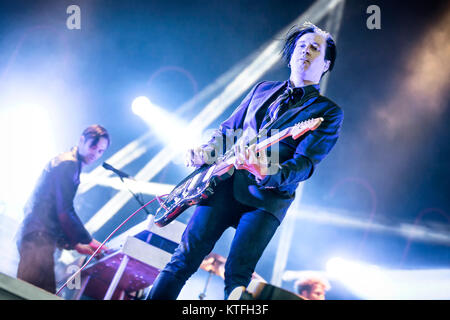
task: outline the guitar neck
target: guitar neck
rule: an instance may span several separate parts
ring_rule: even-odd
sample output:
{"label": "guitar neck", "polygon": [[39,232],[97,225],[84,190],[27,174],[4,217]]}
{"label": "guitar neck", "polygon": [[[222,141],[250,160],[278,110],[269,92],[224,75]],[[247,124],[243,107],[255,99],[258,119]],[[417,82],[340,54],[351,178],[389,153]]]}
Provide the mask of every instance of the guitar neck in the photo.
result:
{"label": "guitar neck", "polygon": [[256,146],[256,152],[259,152],[268,148],[274,144],[290,136],[291,127],[290,127],[283,130],[275,135],[268,138],[263,141],[259,142]]}
{"label": "guitar neck", "polygon": [[[291,127],[290,127],[281,131],[275,135],[268,138],[256,144],[256,152],[259,152],[268,148],[274,144],[290,136]],[[230,156],[226,158],[223,162],[224,164],[231,165],[235,162],[235,158],[234,154],[230,154]]]}

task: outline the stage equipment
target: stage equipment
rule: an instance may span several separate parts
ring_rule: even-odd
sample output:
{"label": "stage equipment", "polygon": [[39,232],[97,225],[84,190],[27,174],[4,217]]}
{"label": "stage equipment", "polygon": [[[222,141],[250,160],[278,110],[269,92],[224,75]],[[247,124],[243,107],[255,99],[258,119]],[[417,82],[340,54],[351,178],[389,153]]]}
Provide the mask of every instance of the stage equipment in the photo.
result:
{"label": "stage equipment", "polygon": [[5,274],[0,273],[0,300],[63,300],[63,299],[53,294],[35,286],[24,281],[19,279],[13,278]]}
{"label": "stage equipment", "polygon": [[94,299],[113,300],[119,300],[134,299],[136,293],[152,285],[156,277],[169,261],[180,240],[183,229],[180,229],[178,224],[169,224],[165,230],[158,228],[151,228],[152,224],[150,221],[150,228],[139,233],[134,236],[128,236],[120,249],[110,250],[108,255],[88,265],[81,273],[81,287],[73,299],[81,299],[83,295]]}

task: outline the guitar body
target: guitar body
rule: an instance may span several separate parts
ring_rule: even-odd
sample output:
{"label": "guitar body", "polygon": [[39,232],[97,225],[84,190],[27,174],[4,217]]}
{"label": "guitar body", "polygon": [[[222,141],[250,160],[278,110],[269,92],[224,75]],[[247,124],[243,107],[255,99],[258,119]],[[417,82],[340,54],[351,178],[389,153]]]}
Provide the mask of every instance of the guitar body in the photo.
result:
{"label": "guitar body", "polygon": [[[214,194],[217,185],[221,182],[231,177],[234,172],[234,162],[235,158],[233,152],[227,152],[221,160],[216,163],[209,165],[203,165],[194,171],[177,185],[164,200],[155,214],[154,223],[161,227],[166,226],[183,212],[190,207],[200,203]],[[301,122],[280,132],[261,142],[256,145],[256,152],[259,152],[289,136],[296,139],[308,131],[317,129],[323,121],[323,118],[316,118]]]}
{"label": "guitar body", "polygon": [[221,182],[231,177],[234,171],[233,165],[228,165],[225,163],[218,163],[220,164],[204,165],[194,171],[177,185],[171,192],[157,211],[154,220],[155,224],[161,227],[166,226],[183,212],[190,207],[200,203],[214,194],[217,185]]}

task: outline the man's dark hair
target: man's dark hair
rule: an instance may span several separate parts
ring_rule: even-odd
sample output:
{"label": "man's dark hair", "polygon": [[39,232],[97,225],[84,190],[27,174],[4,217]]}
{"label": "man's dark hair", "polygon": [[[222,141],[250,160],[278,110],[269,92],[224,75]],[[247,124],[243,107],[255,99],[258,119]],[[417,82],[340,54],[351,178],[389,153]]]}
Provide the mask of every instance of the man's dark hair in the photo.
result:
{"label": "man's dark hair", "polygon": [[82,135],[85,139],[85,141],[88,141],[89,139],[93,139],[92,140],[91,146],[95,146],[101,138],[104,138],[108,140],[108,147],[110,144],[110,137],[108,131],[103,127],[97,124],[95,124],[88,127],[83,131]]}
{"label": "man's dark hair", "polygon": [[288,33],[284,41],[284,45],[281,51],[282,56],[285,62],[289,65],[291,57],[295,48],[298,39],[305,34],[310,33],[316,33],[323,34],[326,40],[326,47],[324,59],[330,61],[330,65],[327,71],[322,74],[322,76],[327,72],[333,69],[336,57],[336,45],[333,39],[329,33],[323,31],[319,28],[313,24],[309,23],[305,23],[301,26],[293,26]]}

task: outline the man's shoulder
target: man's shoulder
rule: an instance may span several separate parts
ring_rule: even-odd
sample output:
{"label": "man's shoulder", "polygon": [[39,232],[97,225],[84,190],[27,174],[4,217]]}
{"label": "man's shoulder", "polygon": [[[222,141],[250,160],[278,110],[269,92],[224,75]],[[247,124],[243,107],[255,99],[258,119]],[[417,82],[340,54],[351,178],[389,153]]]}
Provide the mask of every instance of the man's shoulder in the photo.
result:
{"label": "man's shoulder", "polygon": [[326,113],[333,114],[337,116],[343,117],[344,113],[343,110],[336,102],[329,98],[325,96],[321,95],[320,94],[316,101],[316,103],[320,103],[325,105]]}
{"label": "man's shoulder", "polygon": [[263,80],[256,84],[255,88],[259,91],[264,91],[273,89],[279,87],[284,84],[284,81],[271,81]]}
{"label": "man's shoulder", "polygon": [[79,161],[77,158],[75,153],[71,150],[60,154],[53,158],[50,162],[50,166],[52,169],[59,170],[63,170],[78,171],[79,167]]}

